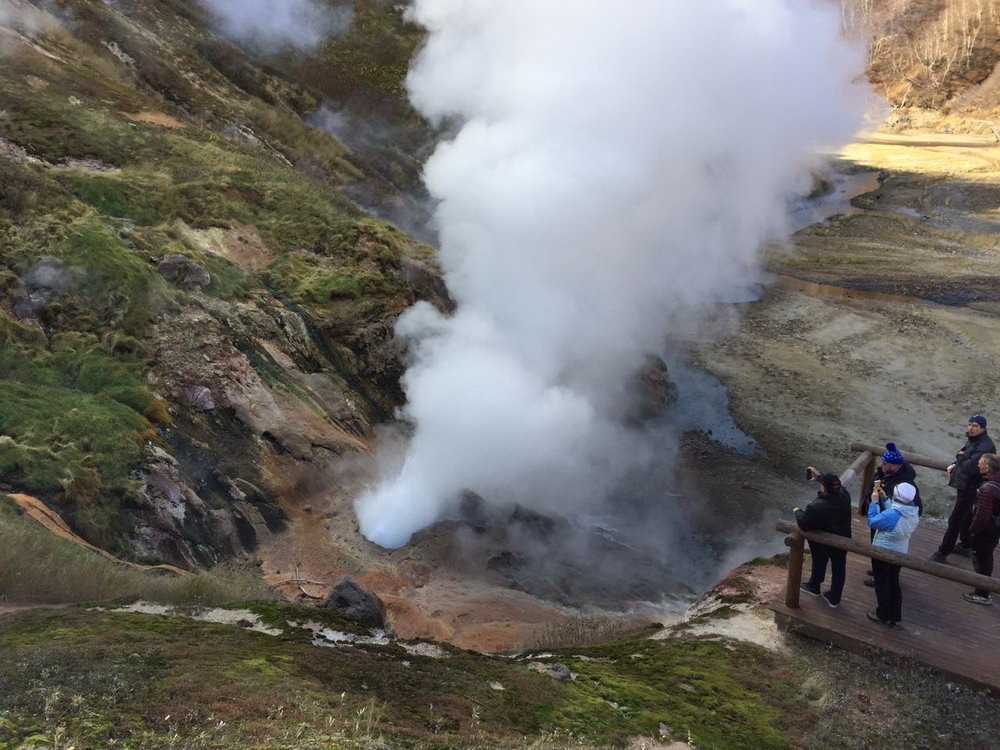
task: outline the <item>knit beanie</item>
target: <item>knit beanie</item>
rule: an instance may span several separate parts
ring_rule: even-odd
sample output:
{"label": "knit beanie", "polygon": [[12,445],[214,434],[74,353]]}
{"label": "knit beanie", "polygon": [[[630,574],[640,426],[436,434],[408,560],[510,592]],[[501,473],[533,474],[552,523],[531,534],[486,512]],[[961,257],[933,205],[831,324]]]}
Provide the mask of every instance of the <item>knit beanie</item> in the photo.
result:
{"label": "knit beanie", "polygon": [[888,463],[898,465],[905,463],[901,453],[893,442],[886,443],[886,450],[881,457],[883,463]]}
{"label": "knit beanie", "polygon": [[905,505],[912,505],[916,497],[917,489],[913,484],[907,483],[900,483],[894,488],[893,499],[898,502]]}
{"label": "knit beanie", "polygon": [[977,423],[981,428],[986,429],[987,425],[987,422],[984,416],[977,414],[970,417],[968,421],[970,423]]}

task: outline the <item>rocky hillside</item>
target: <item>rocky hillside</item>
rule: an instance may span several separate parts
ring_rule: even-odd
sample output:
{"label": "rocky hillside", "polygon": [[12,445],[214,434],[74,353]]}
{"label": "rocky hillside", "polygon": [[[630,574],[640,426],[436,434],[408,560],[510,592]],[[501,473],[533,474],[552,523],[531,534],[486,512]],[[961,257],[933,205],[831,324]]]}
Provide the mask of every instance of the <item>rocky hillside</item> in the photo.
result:
{"label": "rocky hillside", "polygon": [[976,119],[992,119],[998,116],[1000,76],[994,74],[1000,59],[1000,4],[994,0],[841,0],[845,29],[870,47],[868,73],[876,91],[898,110],[904,125],[909,123],[909,109],[939,116],[953,114],[968,127],[989,127]]}
{"label": "rocky hillside", "polygon": [[399,402],[400,355],[390,339],[394,317],[418,298],[447,303],[430,248],[376,215],[419,205],[413,153],[360,137],[353,147],[320,129],[318,115],[336,113],[341,126],[360,116],[381,118],[404,143],[418,149],[423,126],[398,98],[406,64],[420,33],[403,21],[399,10],[373,0],[358,1],[352,30],[305,54],[256,58],[212,32],[212,21],[197,3],[77,0],[40,4],[0,2],[0,458],[0,489],[34,495],[58,511],[85,539],[129,560],[197,566],[240,554],[283,526],[283,501],[340,455],[367,447],[372,423],[385,418]]}

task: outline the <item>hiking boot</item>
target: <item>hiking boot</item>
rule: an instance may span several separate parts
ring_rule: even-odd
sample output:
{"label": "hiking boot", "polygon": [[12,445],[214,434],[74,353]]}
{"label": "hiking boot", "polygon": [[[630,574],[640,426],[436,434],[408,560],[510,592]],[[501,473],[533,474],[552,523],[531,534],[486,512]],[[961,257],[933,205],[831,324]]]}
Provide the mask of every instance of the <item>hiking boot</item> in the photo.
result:
{"label": "hiking boot", "polygon": [[969,602],[987,606],[992,605],[992,599],[990,594],[983,595],[975,592],[970,592],[962,595],[964,600]]}
{"label": "hiking boot", "polygon": [[874,588],[875,586],[875,578],[873,577],[869,577],[863,582],[865,586]]}
{"label": "hiking boot", "polygon": [[890,621],[880,619],[877,615],[875,610],[869,610],[866,613],[866,618],[875,623],[888,627],[891,627],[895,624],[888,622]]}
{"label": "hiking boot", "polygon": [[837,608],[839,605],[839,601],[835,602],[832,600],[830,591],[822,592],[822,597],[831,608]]}
{"label": "hiking boot", "polygon": [[820,596],[821,592],[818,586],[814,587],[808,583],[804,583],[800,585],[800,590],[804,592],[813,596]]}
{"label": "hiking boot", "polygon": [[866,574],[867,576],[872,577],[874,576],[874,571],[872,568],[868,568],[870,569],[867,569]]}
{"label": "hiking boot", "polygon": [[939,551],[934,552],[929,559],[930,561],[938,563],[947,563],[947,556]]}

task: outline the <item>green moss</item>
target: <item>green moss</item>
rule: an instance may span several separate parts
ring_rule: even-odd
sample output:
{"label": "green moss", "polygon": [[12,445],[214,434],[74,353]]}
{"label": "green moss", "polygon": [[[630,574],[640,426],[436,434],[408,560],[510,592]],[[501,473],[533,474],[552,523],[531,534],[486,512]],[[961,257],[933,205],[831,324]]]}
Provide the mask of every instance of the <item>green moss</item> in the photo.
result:
{"label": "green moss", "polygon": [[79,199],[93,206],[103,214],[111,217],[128,219],[142,225],[153,225],[165,220],[167,216],[162,197],[167,189],[163,181],[96,174],[79,173],[68,176],[67,181],[70,192]]}
{"label": "green moss", "polygon": [[[788,744],[780,723],[796,707],[793,687],[781,681],[779,661],[763,649],[742,644],[736,649],[725,643],[704,640],[678,639],[658,641],[622,641],[557,655],[579,677],[567,684],[567,701],[542,709],[545,721],[578,736],[624,743],[629,732],[655,736],[662,721],[679,740],[689,736],[697,746],[720,748],[783,748]],[[577,654],[594,660],[579,660]]]}
{"label": "green moss", "polygon": [[7,482],[30,493],[58,499],[69,519],[87,539],[101,546],[114,546],[117,535],[130,522],[122,512],[122,504],[132,491],[133,483],[128,476],[140,466],[143,442],[150,436],[150,425],[139,413],[115,400],[55,386],[0,381],[0,432],[13,441],[0,446],[0,472]]}
{"label": "green moss", "polygon": [[27,149],[30,153],[48,161],[57,162],[68,158],[95,159],[114,166],[120,166],[147,158],[153,150],[153,144],[143,132],[128,123],[116,113],[84,103],[76,105],[70,101],[76,92],[53,84],[39,91],[30,89],[15,75],[4,75],[5,84],[0,90],[0,135]]}
{"label": "green moss", "polygon": [[[141,656],[149,691],[133,691],[133,673],[121,674],[128,705],[96,707],[93,718],[113,723],[121,710],[141,719],[137,731],[156,732],[165,713],[177,717],[171,726],[183,739],[202,729],[205,706],[210,706],[214,723],[223,718],[227,726],[217,737],[220,746],[340,747],[359,736],[358,718],[375,711],[370,728],[383,735],[382,744],[400,747],[537,746],[556,736],[573,745],[607,748],[626,747],[637,737],[658,737],[664,724],[673,738],[712,748],[781,748],[801,732],[789,715],[809,717],[813,708],[795,698],[797,680],[789,662],[754,646],[691,639],[660,641],[634,639],[558,653],[555,657],[576,672],[577,679],[561,683],[526,668],[530,657],[514,660],[451,649],[443,660],[406,654],[396,646],[327,648],[313,646],[297,632],[279,638],[182,618],[65,610],[57,613],[26,612],[7,619],[0,633],[0,656],[6,664],[27,660],[31,654],[79,654],[78,660],[101,659],[113,665],[132,652]],[[287,620],[321,619],[322,611],[285,604],[251,606],[260,617],[287,631]],[[0,699],[18,708],[7,714],[24,724],[38,719],[39,708],[28,703],[21,680],[0,682]],[[282,736],[286,720],[346,734],[311,736],[314,744]],[[36,685],[59,689],[81,678],[58,672]],[[333,620],[323,623],[343,631],[343,624]],[[84,733],[73,718],[67,726]],[[492,690],[492,682],[500,682],[506,690]]]}
{"label": "green moss", "polygon": [[98,316],[98,322],[113,328],[121,327],[127,333],[139,332],[151,318],[160,303],[165,284],[146,259],[127,245],[121,238],[100,221],[90,219],[80,222],[72,228],[65,242],[57,252],[57,256],[69,269],[78,269],[83,272],[80,293]]}

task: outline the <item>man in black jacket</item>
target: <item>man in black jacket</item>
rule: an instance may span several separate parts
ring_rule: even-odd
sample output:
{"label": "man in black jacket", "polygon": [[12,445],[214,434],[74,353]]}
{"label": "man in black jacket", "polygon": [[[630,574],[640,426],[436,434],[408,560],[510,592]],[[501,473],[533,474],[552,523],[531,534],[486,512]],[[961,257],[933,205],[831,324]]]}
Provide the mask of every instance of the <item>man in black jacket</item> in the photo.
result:
{"label": "man in black jacket", "polygon": [[[851,526],[852,508],[850,495],[835,474],[820,474],[809,466],[810,477],[819,480],[821,485],[816,498],[803,510],[798,508],[793,508],[798,526],[804,531],[821,531],[851,538]],[[813,596],[822,596],[829,606],[838,607],[846,578],[846,552],[809,540],[812,562],[812,570],[810,580],[800,586],[802,590]],[[831,568],[831,589],[821,593],[821,585],[824,581],[828,561]]]}
{"label": "man in black jacket", "polygon": [[[949,478],[949,486],[956,489],[956,501],[940,546],[930,559],[936,562],[945,562],[949,554],[955,551],[965,554],[971,554],[971,542],[969,530],[976,494],[982,479],[978,464],[981,455],[996,453],[996,447],[987,433],[987,421],[983,416],[976,414],[969,418],[966,444],[958,453],[953,464],[948,467]],[[956,548],[956,540],[960,540],[960,545]]]}
{"label": "man in black jacket", "polygon": [[[881,488],[887,497],[891,498],[896,485],[903,483],[913,484],[916,488],[916,472],[912,465],[907,462],[894,442],[890,442],[885,445],[886,449],[881,456],[881,465],[876,468],[872,482],[863,492],[859,502],[859,515],[867,517],[871,493],[880,485],[875,483],[881,482]],[[923,507],[918,487],[914,503],[922,516]]]}

